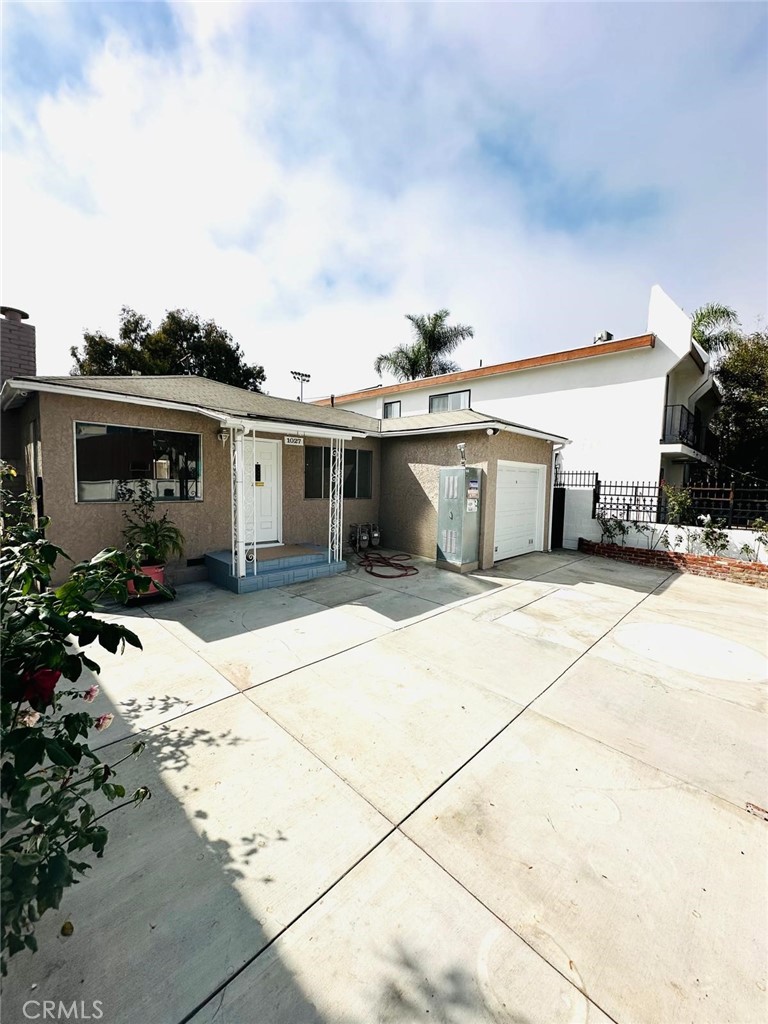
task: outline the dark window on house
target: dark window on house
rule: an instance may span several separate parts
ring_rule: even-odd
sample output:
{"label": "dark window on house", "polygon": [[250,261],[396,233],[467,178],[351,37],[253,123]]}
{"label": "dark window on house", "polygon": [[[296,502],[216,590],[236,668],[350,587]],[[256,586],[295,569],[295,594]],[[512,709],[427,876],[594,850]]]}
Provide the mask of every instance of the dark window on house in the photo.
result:
{"label": "dark window on house", "polygon": [[330,448],[318,446],[305,446],[305,499],[328,497],[327,485],[330,463]]}
{"label": "dark window on house", "polygon": [[463,409],[470,407],[470,390],[459,391],[430,396],[429,401],[429,413]]}
{"label": "dark window on house", "polygon": [[135,493],[140,480],[148,480],[155,498],[162,501],[198,500],[202,498],[201,435],[194,433],[88,423],[75,423],[77,501],[129,501]]}
{"label": "dark window on house", "polygon": [[401,418],[401,403],[398,399],[398,401],[385,402],[383,408],[383,418]]}
{"label": "dark window on house", "polygon": [[[344,455],[343,498],[372,498],[372,451],[361,449],[346,449]],[[305,449],[305,498],[328,498],[330,479],[330,447],[308,446]]]}

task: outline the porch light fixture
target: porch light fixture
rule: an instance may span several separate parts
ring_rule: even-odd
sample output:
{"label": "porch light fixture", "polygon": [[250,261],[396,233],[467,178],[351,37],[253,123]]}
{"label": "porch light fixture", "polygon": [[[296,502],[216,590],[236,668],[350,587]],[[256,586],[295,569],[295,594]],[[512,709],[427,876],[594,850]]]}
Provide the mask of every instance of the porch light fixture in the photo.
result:
{"label": "porch light fixture", "polygon": [[228,440],[229,435],[228,435],[227,431],[223,430],[218,431],[217,436],[218,439],[221,443],[223,448],[225,446]]}

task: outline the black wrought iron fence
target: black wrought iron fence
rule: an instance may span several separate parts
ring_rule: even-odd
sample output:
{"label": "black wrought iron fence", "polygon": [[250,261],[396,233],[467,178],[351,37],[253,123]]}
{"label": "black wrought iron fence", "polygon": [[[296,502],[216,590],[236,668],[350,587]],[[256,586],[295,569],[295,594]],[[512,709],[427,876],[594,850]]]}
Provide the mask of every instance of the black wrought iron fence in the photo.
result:
{"label": "black wrought iron fence", "polygon": [[598,480],[596,487],[593,518],[610,518],[647,523],[666,521],[666,507],[663,490],[659,484],[639,481],[606,481]]}
{"label": "black wrought iron fence", "polygon": [[[603,481],[594,471],[559,471],[556,478],[556,486],[566,488],[593,488],[593,518],[610,518],[647,523],[666,523],[668,518],[667,500],[662,483],[643,481]],[[706,485],[692,484],[687,487],[691,500],[690,525],[696,525],[699,516],[706,515],[723,522],[727,528],[747,529],[758,519],[768,519],[768,487],[762,483],[735,482]]]}
{"label": "black wrought iron fence", "polygon": [[578,488],[593,488],[597,485],[598,479],[598,474],[593,471],[569,470],[562,470],[558,468],[556,474],[555,487]]}
{"label": "black wrought iron fence", "polygon": [[711,515],[713,519],[723,520],[728,528],[748,528],[755,519],[768,519],[768,487],[761,485],[732,484],[710,486],[690,485],[689,489],[694,515]]}

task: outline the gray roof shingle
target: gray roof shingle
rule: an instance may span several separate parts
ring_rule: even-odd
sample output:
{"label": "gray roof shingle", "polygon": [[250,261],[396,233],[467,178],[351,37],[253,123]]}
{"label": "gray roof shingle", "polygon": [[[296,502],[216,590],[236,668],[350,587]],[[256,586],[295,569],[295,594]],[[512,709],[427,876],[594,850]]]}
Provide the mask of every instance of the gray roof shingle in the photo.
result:
{"label": "gray roof shingle", "polygon": [[29,390],[34,390],[35,383],[52,385],[63,391],[76,389],[96,392],[107,399],[110,395],[127,396],[159,402],[171,402],[227,416],[285,423],[286,427],[301,425],[332,428],[382,436],[392,433],[414,432],[419,433],[493,423],[545,435],[553,439],[566,440],[554,434],[470,409],[448,411],[381,420],[347,410],[299,402],[248,391],[202,377],[187,375],[183,376],[53,376],[15,377],[14,381],[29,384]]}
{"label": "gray roof shingle", "polygon": [[379,420],[346,410],[318,406],[248,391],[199,376],[185,375],[181,376],[84,376],[52,377],[45,376],[14,378],[20,380],[53,384],[59,387],[83,389],[183,404],[233,416],[281,421],[291,423],[333,427],[367,432],[378,431]]}

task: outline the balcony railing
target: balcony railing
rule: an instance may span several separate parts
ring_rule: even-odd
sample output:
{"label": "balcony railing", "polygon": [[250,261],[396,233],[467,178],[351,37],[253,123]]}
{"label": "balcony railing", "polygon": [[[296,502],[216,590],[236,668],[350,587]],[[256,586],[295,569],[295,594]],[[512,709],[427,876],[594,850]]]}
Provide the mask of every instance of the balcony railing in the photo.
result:
{"label": "balcony railing", "polygon": [[681,443],[697,450],[701,449],[700,437],[701,431],[698,417],[693,414],[683,405],[665,406],[664,425],[661,443]]}

